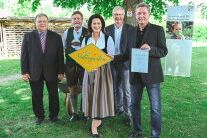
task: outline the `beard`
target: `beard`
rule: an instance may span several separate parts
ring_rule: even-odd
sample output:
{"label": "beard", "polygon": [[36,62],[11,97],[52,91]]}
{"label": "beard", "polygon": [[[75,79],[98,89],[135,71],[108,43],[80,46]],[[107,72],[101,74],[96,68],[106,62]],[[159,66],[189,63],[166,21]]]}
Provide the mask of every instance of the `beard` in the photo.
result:
{"label": "beard", "polygon": [[74,28],[78,30],[79,29],[81,28],[80,24],[76,23],[75,25],[74,23]]}

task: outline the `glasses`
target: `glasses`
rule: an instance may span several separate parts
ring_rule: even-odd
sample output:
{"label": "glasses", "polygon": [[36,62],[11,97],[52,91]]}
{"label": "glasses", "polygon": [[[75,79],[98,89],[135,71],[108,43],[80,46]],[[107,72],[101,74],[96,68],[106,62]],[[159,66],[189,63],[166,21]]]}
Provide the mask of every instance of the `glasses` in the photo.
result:
{"label": "glasses", "polygon": [[122,16],[124,14],[114,14],[114,16]]}

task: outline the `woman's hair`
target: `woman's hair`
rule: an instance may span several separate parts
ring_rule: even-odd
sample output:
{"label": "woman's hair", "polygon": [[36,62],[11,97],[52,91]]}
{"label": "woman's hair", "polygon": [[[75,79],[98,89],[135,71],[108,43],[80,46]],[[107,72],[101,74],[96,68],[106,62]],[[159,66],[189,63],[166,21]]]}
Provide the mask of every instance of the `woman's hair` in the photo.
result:
{"label": "woman's hair", "polygon": [[102,24],[102,26],[101,30],[104,34],[105,32],[105,22],[103,18],[100,14],[95,14],[91,15],[88,21],[88,32],[87,37],[91,37],[92,35],[93,30],[92,29],[91,24],[92,26],[92,20],[96,18],[100,19]]}

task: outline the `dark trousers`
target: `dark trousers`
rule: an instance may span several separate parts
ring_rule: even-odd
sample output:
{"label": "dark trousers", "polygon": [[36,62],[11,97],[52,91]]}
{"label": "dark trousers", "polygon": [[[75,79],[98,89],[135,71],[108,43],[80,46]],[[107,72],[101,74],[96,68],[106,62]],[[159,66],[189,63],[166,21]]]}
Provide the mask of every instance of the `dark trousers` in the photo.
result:
{"label": "dark trousers", "polygon": [[35,81],[30,81],[30,85],[32,93],[32,104],[34,113],[36,117],[40,119],[44,119],[45,115],[44,114],[43,97],[44,83],[45,80],[49,96],[49,110],[50,112],[49,117],[52,118],[57,117],[59,112],[59,100],[58,89],[58,85],[57,81],[55,81],[49,82],[44,79],[43,75],[42,75],[39,80]]}

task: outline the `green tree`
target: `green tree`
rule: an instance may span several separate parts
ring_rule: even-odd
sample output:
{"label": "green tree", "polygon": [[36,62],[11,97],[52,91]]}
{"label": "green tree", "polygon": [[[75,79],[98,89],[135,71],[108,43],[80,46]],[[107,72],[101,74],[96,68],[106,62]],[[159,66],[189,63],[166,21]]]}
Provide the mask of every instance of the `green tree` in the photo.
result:
{"label": "green tree", "polygon": [[[132,10],[132,11],[134,15],[134,11],[136,4],[137,4],[144,1],[150,5],[152,10],[151,11],[155,19],[160,20],[162,19],[162,15],[164,15],[166,11],[166,8],[169,3],[171,3],[178,6],[179,0],[54,0],[53,2],[54,6],[61,7],[67,9],[79,9],[85,5],[86,3],[87,5],[88,10],[94,13],[98,13],[102,15],[104,15],[105,18],[110,18],[112,15],[112,10],[114,7],[115,6],[122,6],[127,10]],[[40,1],[42,0],[19,0],[20,5],[26,1],[32,1],[32,10],[34,11],[41,5]],[[125,22],[133,24],[135,23],[135,19],[132,17],[126,17],[125,20]]]}

